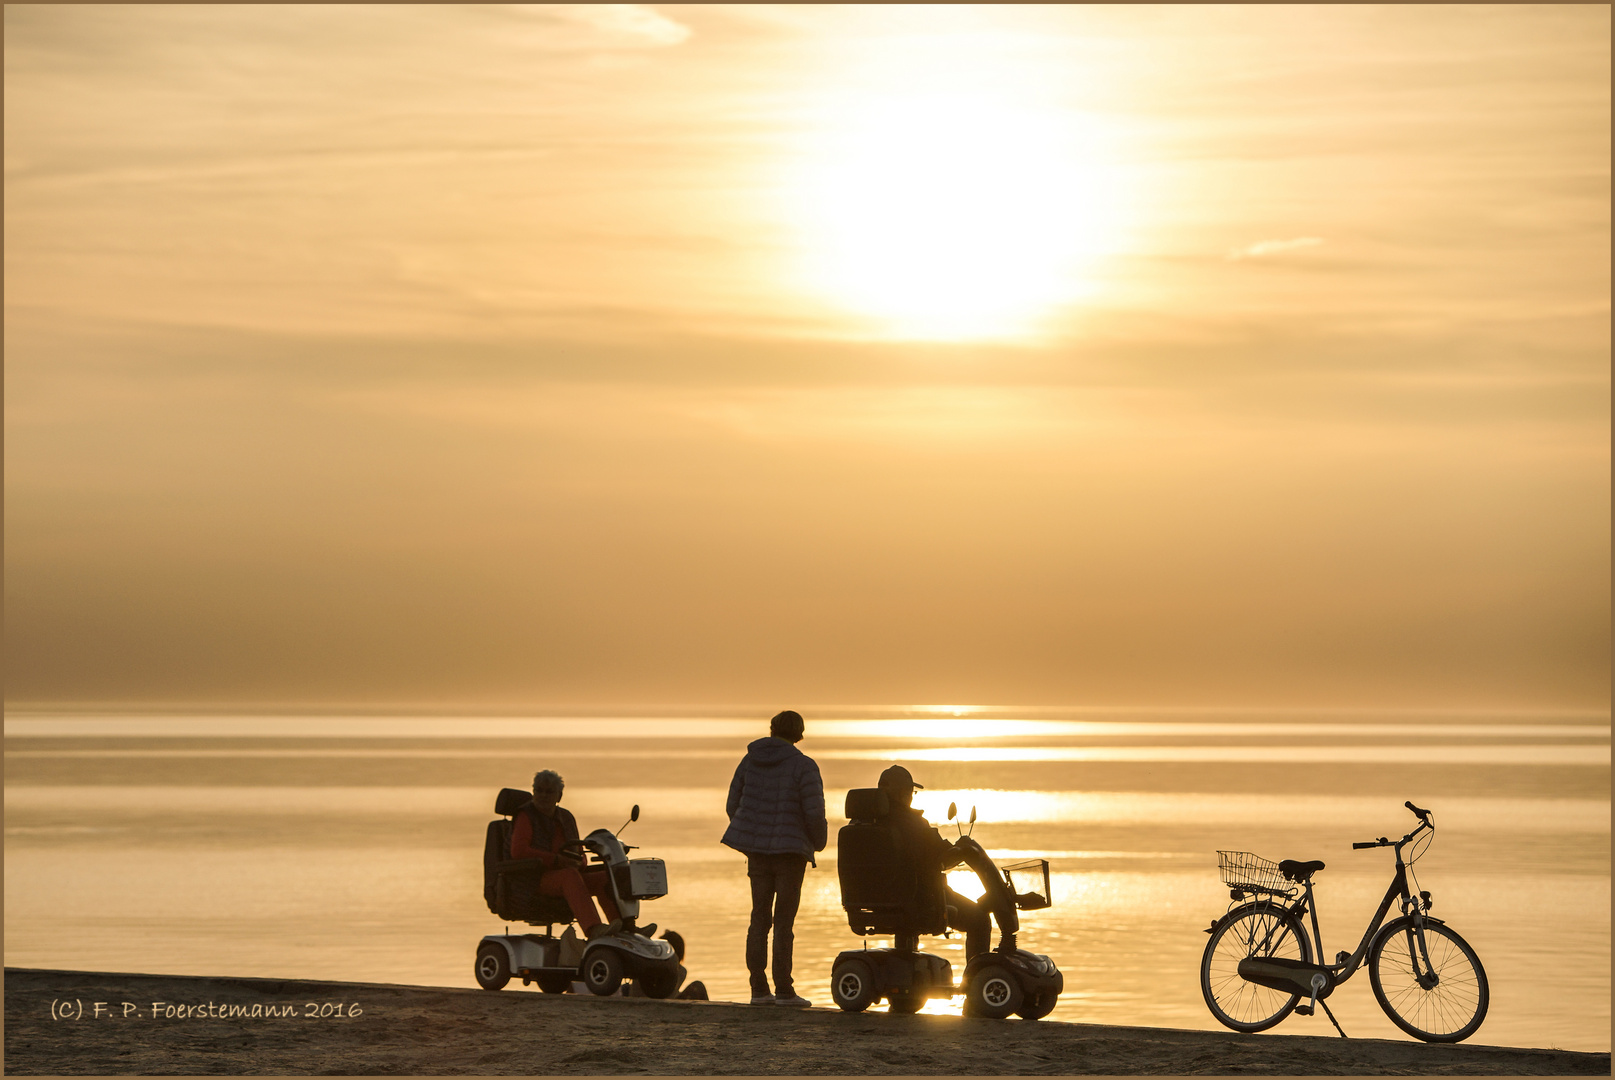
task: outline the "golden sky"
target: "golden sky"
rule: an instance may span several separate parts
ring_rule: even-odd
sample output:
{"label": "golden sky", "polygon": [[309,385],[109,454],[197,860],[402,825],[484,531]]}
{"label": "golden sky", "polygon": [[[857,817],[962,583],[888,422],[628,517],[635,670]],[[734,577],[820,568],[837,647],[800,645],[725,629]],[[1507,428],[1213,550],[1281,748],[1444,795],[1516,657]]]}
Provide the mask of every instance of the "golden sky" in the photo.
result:
{"label": "golden sky", "polygon": [[5,14],[5,623],[9,701],[510,705],[704,703],[1256,704],[1607,707],[1609,686],[1610,34],[1609,7],[703,7],[611,5],[286,7],[10,5]]}

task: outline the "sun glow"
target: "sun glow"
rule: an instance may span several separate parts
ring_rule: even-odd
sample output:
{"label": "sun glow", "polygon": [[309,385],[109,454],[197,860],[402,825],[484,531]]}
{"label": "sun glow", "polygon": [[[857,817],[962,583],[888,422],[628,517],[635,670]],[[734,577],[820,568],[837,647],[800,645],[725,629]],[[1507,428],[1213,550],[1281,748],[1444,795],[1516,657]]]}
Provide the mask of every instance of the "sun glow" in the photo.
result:
{"label": "sun glow", "polygon": [[1091,293],[1093,264],[1118,244],[1122,186],[1103,126],[1090,117],[995,93],[939,90],[871,95],[850,99],[837,108],[840,119],[815,150],[801,187],[811,287],[843,308],[872,319],[887,337],[938,340],[985,338],[1014,339],[1035,335],[1040,318]]}

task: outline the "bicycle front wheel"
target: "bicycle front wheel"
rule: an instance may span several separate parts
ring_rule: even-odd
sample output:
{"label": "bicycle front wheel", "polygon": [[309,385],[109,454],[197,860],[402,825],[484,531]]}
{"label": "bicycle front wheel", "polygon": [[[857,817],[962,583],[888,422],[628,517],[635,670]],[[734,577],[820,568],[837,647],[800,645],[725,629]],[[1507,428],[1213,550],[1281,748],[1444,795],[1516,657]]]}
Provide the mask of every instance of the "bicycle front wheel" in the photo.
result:
{"label": "bicycle front wheel", "polygon": [[1287,910],[1259,902],[1235,910],[1218,923],[1203,954],[1200,978],[1203,996],[1213,1016],[1226,1027],[1245,1033],[1260,1032],[1281,1022],[1294,1008],[1302,996],[1244,981],[1237,969],[1240,961],[1250,956],[1287,958],[1311,963],[1311,944],[1299,919]]}
{"label": "bicycle front wheel", "polygon": [[1425,920],[1421,930],[1412,916],[1403,916],[1389,923],[1371,950],[1368,961],[1370,980],[1376,999],[1389,1018],[1406,1033],[1427,1042],[1459,1042],[1475,1032],[1484,1020],[1490,999],[1486,974],[1474,949],[1455,932],[1442,923]]}

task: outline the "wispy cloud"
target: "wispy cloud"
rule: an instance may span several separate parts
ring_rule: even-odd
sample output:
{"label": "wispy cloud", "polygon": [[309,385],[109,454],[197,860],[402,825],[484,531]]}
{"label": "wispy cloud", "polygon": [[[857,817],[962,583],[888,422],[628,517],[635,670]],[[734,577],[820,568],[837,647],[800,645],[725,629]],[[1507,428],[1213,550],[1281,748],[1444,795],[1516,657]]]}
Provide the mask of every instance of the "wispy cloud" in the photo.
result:
{"label": "wispy cloud", "polygon": [[692,35],[689,28],[644,6],[629,4],[559,4],[555,5],[523,5],[555,16],[645,44],[667,46],[680,44]]}
{"label": "wispy cloud", "polygon": [[1274,239],[1260,241],[1242,248],[1231,249],[1226,256],[1227,261],[1239,261],[1244,259],[1265,257],[1317,246],[1324,243],[1323,239],[1315,237],[1299,237],[1290,239]]}

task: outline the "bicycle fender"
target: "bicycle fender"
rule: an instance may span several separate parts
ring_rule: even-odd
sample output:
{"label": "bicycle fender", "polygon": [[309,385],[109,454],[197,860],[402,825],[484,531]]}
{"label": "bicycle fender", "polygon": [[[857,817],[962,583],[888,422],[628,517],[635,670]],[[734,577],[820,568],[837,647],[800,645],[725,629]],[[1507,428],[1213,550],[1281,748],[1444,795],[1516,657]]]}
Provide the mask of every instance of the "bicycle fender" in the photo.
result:
{"label": "bicycle fender", "polygon": [[1241,904],[1213,920],[1210,926],[1202,931],[1207,934],[1213,934],[1226,923],[1249,911],[1259,911],[1274,914],[1294,915],[1299,923],[1303,919],[1303,913],[1266,901],[1255,901]]}

